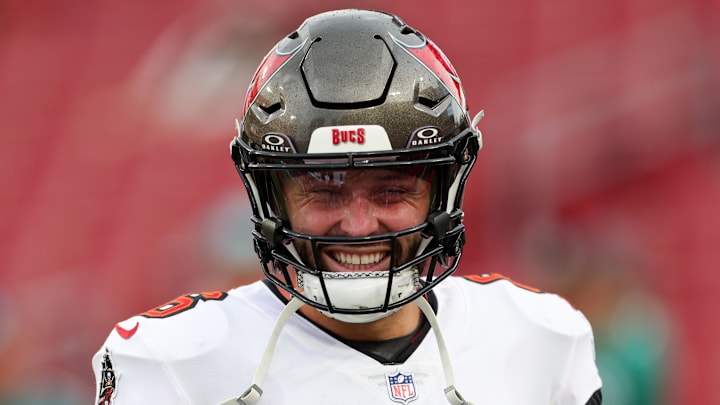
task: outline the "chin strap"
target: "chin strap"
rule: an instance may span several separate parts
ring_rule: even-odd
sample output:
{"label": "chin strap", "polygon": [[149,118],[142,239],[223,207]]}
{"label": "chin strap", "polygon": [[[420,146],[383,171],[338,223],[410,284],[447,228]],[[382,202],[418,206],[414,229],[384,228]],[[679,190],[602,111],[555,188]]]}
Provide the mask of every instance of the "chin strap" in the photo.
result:
{"label": "chin strap", "polygon": [[229,399],[219,405],[248,405],[255,404],[260,398],[263,392],[260,386],[264,380],[271,362],[280,333],[289,317],[297,311],[304,303],[294,296],[281,312],[277,320],[272,333],[252,381],[252,385],[237,399]]}
{"label": "chin strap", "polygon": [[446,381],[447,386],[444,390],[446,398],[451,405],[473,405],[466,401],[454,386],[455,381],[454,373],[445,343],[443,336],[436,317],[430,305],[425,298],[419,297],[414,302],[421,309],[431,326],[435,335]]}
{"label": "chin strap", "polygon": [[[281,312],[278,318],[252,381],[252,385],[238,398],[229,399],[219,405],[251,405],[256,403],[260,398],[263,392],[260,386],[263,382],[271,362],[279,336],[285,324],[291,315],[295,313],[304,303],[294,296]],[[447,386],[444,390],[446,398],[451,405],[472,405],[463,398],[454,386],[454,374],[444,340],[435,315],[430,305],[422,296],[414,301],[422,311],[433,329],[438,346]]]}

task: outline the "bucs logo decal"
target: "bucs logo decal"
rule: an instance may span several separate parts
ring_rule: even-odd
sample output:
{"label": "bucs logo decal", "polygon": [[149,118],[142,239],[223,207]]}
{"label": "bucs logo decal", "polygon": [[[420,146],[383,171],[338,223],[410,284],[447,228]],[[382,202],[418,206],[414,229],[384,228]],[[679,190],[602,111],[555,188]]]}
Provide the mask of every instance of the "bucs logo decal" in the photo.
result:
{"label": "bucs logo decal", "polygon": [[365,129],[362,127],[355,129],[343,130],[336,128],[332,128],[332,141],[333,145],[337,145],[341,143],[345,143],[349,142],[353,143],[362,144],[365,142]]}
{"label": "bucs logo decal", "polygon": [[350,152],[363,152],[393,150],[389,136],[383,127],[378,125],[340,125],[342,126],[320,127],[313,130],[308,147],[308,153],[327,153]]}

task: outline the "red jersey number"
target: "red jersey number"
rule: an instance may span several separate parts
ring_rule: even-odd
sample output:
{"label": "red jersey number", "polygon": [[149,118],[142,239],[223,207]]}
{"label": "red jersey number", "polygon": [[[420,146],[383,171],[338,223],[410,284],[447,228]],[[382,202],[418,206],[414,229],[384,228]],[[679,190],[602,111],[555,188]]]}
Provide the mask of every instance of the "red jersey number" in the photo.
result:
{"label": "red jersey number", "polygon": [[164,318],[175,315],[195,307],[199,301],[218,300],[222,300],[227,297],[227,293],[219,291],[214,292],[208,292],[188,294],[179,297],[160,306],[140,314],[142,316],[149,318]]}

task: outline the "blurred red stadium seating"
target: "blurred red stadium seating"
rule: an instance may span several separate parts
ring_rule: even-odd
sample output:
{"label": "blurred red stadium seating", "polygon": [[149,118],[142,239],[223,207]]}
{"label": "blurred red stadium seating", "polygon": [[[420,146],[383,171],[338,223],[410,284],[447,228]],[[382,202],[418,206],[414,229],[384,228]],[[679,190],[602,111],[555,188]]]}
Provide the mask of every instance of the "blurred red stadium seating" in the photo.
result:
{"label": "blurred red stadium seating", "polygon": [[[271,45],[306,16],[328,7],[323,1],[245,1],[41,1],[0,3],[0,140],[0,401],[24,390],[38,394],[38,386],[61,398],[91,400],[93,383],[89,360],[115,322],[192,289],[223,288],[260,276],[260,271],[245,273],[234,268],[254,267],[249,236],[237,236],[212,220],[229,204],[237,204],[237,214],[228,214],[227,223],[247,217],[241,184],[228,157],[228,145],[251,72]],[[534,223],[548,220],[601,232],[626,232],[643,263],[642,282],[665,304],[678,327],[668,404],[719,403],[720,397],[714,385],[720,377],[720,326],[715,312],[720,284],[720,5],[710,0],[614,0],[596,3],[511,1],[490,4],[456,0],[387,5],[379,0],[363,2],[363,6],[397,12],[440,44],[462,76],[473,111],[487,110],[481,125],[486,141],[466,198],[469,245],[460,272],[498,272],[532,279],[542,287],[546,276],[532,273],[518,256],[520,241]],[[233,256],[235,247],[218,242],[242,244],[240,257]],[[332,7],[348,7],[351,1],[339,1]]]}

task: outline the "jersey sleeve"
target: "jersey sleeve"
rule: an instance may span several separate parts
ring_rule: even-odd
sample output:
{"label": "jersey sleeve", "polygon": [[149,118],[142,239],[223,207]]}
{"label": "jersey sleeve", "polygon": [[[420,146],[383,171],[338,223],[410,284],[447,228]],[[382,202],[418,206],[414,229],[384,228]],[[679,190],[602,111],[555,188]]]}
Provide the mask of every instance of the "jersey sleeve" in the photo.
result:
{"label": "jersey sleeve", "polygon": [[[480,319],[480,323],[495,320],[494,327],[499,335],[494,343],[504,347],[508,354],[507,360],[522,365],[515,370],[516,374],[521,374],[524,382],[535,387],[541,398],[537,403],[548,403],[554,405],[585,405],[603,385],[596,364],[592,326],[584,314],[559,295],[543,291],[517,282],[498,274],[486,274],[478,276],[465,276],[467,280],[484,286],[483,290],[475,290],[469,294],[474,296],[473,307],[477,308],[493,306],[493,317]],[[504,336],[513,341],[512,349],[508,349],[502,340]]]}
{"label": "jersey sleeve", "polygon": [[527,300],[524,306],[528,316],[545,331],[544,336],[555,336],[547,340],[548,348],[552,347],[561,366],[557,369],[559,373],[558,388],[552,397],[551,404],[556,405],[586,405],[588,401],[601,387],[602,383],[596,363],[594,340],[592,326],[584,314],[563,298],[555,294],[542,292],[533,294],[522,294]]}
{"label": "jersey sleeve", "polygon": [[[172,371],[144,343],[141,337],[137,336],[132,339],[127,339],[121,336],[122,331],[132,330],[132,325],[138,325],[142,320],[137,316],[119,324],[109,335],[102,347],[93,357],[92,364],[96,382],[96,388],[95,405],[137,405],[155,403],[189,404],[188,398],[173,377]],[[126,330],[122,325],[129,326]]]}
{"label": "jersey sleeve", "polygon": [[593,334],[590,325],[581,313],[577,311],[577,316],[581,318],[587,325],[585,332],[577,336],[571,349],[566,365],[563,379],[564,383],[558,399],[555,403],[558,405],[585,405],[597,391],[601,388],[602,384],[596,364],[595,352]]}

